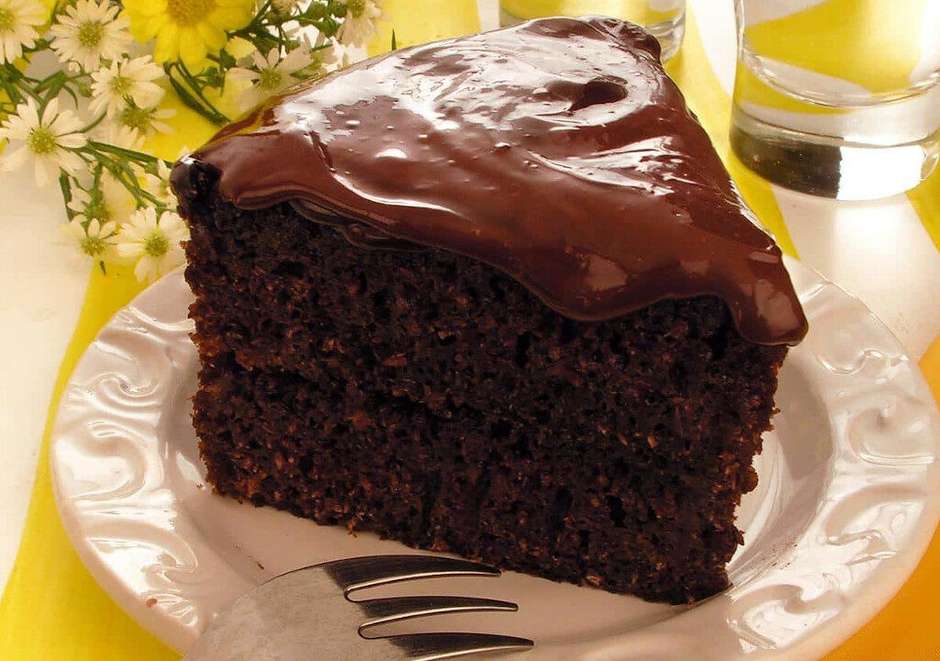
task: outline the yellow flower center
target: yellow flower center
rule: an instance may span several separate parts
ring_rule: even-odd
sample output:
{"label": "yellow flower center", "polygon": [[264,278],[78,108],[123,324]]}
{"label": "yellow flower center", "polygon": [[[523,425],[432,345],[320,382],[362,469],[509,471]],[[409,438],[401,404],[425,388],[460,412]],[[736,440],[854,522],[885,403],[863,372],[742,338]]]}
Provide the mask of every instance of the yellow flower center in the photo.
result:
{"label": "yellow flower center", "polygon": [[102,254],[106,248],[106,243],[101,237],[95,236],[86,236],[80,241],[80,248],[85,254],[91,257],[96,257]]}
{"label": "yellow flower center", "polygon": [[129,105],[122,110],[119,116],[120,123],[132,129],[145,133],[151,129],[151,110],[143,109],[133,105]]}
{"label": "yellow flower center", "polygon": [[103,197],[100,193],[93,192],[88,202],[85,206],[85,216],[89,219],[97,219],[101,221],[105,221],[110,220],[111,214]]}
{"label": "yellow flower center", "polygon": [[347,3],[347,10],[353,17],[358,18],[362,15],[365,10],[365,0],[349,0]]}
{"label": "yellow flower center", "polygon": [[93,49],[99,46],[104,34],[104,27],[99,21],[89,21],[81,24],[78,31],[77,38],[80,45],[87,49]]}
{"label": "yellow flower center", "polygon": [[260,72],[260,75],[258,85],[261,89],[269,91],[275,91],[281,86],[283,79],[283,75],[275,69],[265,69]]}
{"label": "yellow flower center", "polygon": [[169,241],[163,232],[159,229],[154,231],[145,239],[144,246],[144,251],[148,256],[156,258],[164,256],[167,252],[169,248]]}
{"label": "yellow flower center", "polygon": [[0,33],[12,32],[15,24],[15,16],[11,9],[4,7],[0,7]]}
{"label": "yellow flower center", "polygon": [[32,152],[37,155],[43,156],[51,154],[57,150],[56,136],[46,127],[40,126],[30,130],[26,142],[28,149]]}
{"label": "yellow flower center", "polygon": [[206,18],[208,14],[216,8],[216,0],[167,0],[167,12],[171,19],[179,25],[190,26],[200,23]]}
{"label": "yellow flower center", "polygon": [[124,76],[116,76],[111,80],[110,85],[111,91],[117,96],[125,97],[130,93],[132,85],[132,80]]}

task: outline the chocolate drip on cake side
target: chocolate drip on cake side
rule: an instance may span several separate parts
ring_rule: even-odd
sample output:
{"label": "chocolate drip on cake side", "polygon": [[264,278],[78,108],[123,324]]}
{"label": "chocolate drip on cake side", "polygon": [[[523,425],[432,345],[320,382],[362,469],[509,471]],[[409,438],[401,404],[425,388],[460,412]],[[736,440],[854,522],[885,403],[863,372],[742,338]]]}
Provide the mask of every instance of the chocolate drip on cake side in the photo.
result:
{"label": "chocolate drip on cake side", "polygon": [[614,318],[663,299],[715,294],[725,301],[742,336],[759,344],[796,344],[807,333],[807,323],[775,242],[751,220],[706,134],[688,110],[680,91],[661,69],[658,43],[641,29],[614,19],[556,19],[537,20],[507,29],[397,51],[294,89],[220,132],[209,144],[176,166],[172,180],[179,195],[193,196],[196,172],[213,171],[222,195],[240,208],[253,209],[291,200],[302,215],[338,226],[353,244],[375,248],[437,247],[484,261],[512,276],[557,311],[573,319],[595,321]]}

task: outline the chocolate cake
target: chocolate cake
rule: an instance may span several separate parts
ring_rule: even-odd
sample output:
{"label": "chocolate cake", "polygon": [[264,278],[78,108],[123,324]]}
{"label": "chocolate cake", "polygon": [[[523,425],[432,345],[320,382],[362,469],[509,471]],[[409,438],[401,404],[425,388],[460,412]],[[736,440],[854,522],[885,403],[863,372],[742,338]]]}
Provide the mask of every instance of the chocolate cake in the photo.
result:
{"label": "chocolate cake", "polygon": [[752,461],[770,424],[778,367],[807,330],[805,319],[774,241],[750,220],[711,144],[660,65],[658,42],[637,27],[617,20],[552,18],[489,33],[401,50],[293,89],[229,127],[174,169],[173,182],[191,229],[186,277],[196,297],[191,309],[201,364],[193,418],[209,480],[218,493],[353,530],[370,530],[416,547],[460,554],[531,574],[677,603],[702,599],[727,587],[726,564],[743,538],[733,519],[742,495],[757,484]]}

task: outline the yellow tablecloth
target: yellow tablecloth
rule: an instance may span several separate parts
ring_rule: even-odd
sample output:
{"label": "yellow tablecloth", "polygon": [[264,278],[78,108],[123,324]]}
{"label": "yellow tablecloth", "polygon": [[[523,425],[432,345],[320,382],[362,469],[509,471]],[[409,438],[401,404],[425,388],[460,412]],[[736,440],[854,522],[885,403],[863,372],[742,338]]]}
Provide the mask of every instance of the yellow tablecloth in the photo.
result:
{"label": "yellow tablecloth", "polygon": [[[113,273],[106,277],[96,270],[92,273],[80,319],[59,371],[46,426],[35,486],[18,558],[0,605],[0,659],[22,661],[150,661],[169,661],[180,657],[126,616],[95,583],[75,554],[62,528],[53,502],[48,463],[48,439],[60,394],[82,352],[113,313],[132,299],[141,289],[128,272]],[[900,661],[940,659],[940,630],[933,608],[940,589],[940,540],[937,536],[913,577],[879,616],[826,659],[830,661]],[[727,137],[731,103],[711,69],[692,16],[682,52],[669,67],[725,159],[744,196],[787,252],[794,252],[784,220],[768,185],[738,163],[730,153]],[[393,26],[399,44],[406,45],[479,30],[474,0],[385,0],[390,20],[375,41],[376,50],[389,43]],[[210,135],[213,129],[182,108],[175,136],[150,143],[149,148],[165,158],[173,158],[182,144],[198,145]],[[940,177],[935,176],[909,196],[940,249]],[[940,339],[923,359],[921,366],[940,400]]]}

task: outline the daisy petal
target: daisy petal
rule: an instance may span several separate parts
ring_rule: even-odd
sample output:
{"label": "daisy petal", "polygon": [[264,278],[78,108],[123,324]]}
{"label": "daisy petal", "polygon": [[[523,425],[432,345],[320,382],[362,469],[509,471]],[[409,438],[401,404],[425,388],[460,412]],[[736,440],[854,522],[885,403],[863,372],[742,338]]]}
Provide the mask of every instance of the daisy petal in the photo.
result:
{"label": "daisy petal", "polygon": [[55,120],[58,113],[58,98],[54,98],[49,101],[44,110],[40,123],[45,126],[50,126]]}

